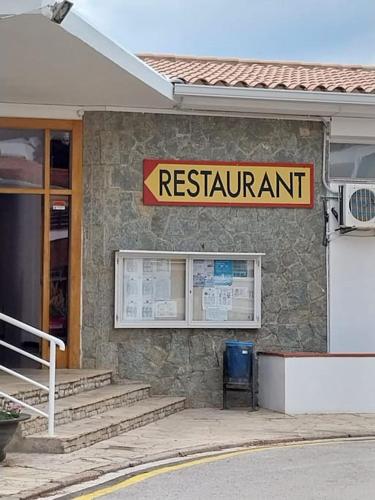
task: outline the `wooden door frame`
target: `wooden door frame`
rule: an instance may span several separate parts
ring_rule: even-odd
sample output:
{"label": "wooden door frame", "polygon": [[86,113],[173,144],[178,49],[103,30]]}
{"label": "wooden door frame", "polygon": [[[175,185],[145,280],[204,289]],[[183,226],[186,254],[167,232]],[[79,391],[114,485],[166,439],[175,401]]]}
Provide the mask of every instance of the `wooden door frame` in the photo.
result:
{"label": "wooden door frame", "polygon": [[[44,332],[49,332],[50,286],[50,201],[52,195],[69,196],[70,202],[69,286],[68,291],[68,344],[66,353],[57,350],[57,367],[79,368],[81,361],[81,306],[82,264],[82,130],[82,120],[57,120],[53,119],[5,118],[0,117],[0,128],[40,129],[44,130],[45,143],[44,148],[44,170],[43,174],[44,184],[42,188],[5,187],[0,189],[0,194],[37,194],[43,197],[43,230],[42,253],[42,323],[41,328]],[[56,189],[50,187],[50,130],[59,130],[70,131],[72,139],[71,164],[71,189]],[[42,341],[42,357],[48,360],[48,343]]]}

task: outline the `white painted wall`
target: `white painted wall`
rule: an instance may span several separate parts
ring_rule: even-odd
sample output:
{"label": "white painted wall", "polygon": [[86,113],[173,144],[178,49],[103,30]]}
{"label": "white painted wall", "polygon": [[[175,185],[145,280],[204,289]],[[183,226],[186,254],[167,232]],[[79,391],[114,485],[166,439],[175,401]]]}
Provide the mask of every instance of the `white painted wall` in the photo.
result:
{"label": "white painted wall", "polygon": [[[328,351],[333,352],[375,352],[375,232],[357,231],[344,236],[334,234],[327,249],[328,255],[329,305],[329,334]],[[375,142],[375,120],[363,119],[350,119],[341,118],[332,120],[331,141],[337,140],[363,143],[364,142]],[[337,226],[336,219],[330,213],[330,230],[332,233]],[[338,207],[338,203],[331,202],[330,207],[334,206]]]}
{"label": "white painted wall", "polygon": [[259,355],[258,374],[259,387],[258,400],[260,407],[272,409],[276,411],[285,412],[285,359],[281,357]]}
{"label": "white painted wall", "polygon": [[352,233],[351,235],[337,236],[329,245],[330,313],[330,322],[329,351],[334,352],[375,352],[375,236],[369,237],[365,233],[361,236]]}
{"label": "white painted wall", "polygon": [[317,358],[286,358],[286,398],[285,411],[290,414],[305,413],[358,413],[375,412],[375,392],[374,388],[375,372],[375,357],[359,357],[355,358],[343,357],[319,357]]}
{"label": "white painted wall", "polygon": [[[374,389],[375,371],[375,357],[316,357],[286,358],[260,355],[259,360],[259,406],[289,414],[318,413],[368,413],[375,412],[375,393]],[[285,394],[284,405],[280,405],[283,399],[280,395]]]}

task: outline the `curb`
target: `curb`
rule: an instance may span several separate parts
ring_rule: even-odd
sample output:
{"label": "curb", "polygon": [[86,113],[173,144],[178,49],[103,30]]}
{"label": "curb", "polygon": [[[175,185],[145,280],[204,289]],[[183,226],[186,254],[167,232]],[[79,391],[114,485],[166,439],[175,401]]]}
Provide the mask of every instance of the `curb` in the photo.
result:
{"label": "curb", "polygon": [[[122,477],[122,479],[134,475],[130,469],[145,465],[150,465],[141,471],[144,472],[154,469],[156,462],[172,460],[180,457],[182,460],[173,462],[177,464],[189,461],[185,458],[203,454],[242,448],[293,443],[298,443],[318,441],[330,441],[338,439],[369,438],[375,438],[375,433],[337,433],[323,436],[312,435],[310,436],[294,436],[283,438],[246,440],[237,442],[213,445],[192,447],[184,450],[176,450],[147,456],[141,459],[126,462],[119,464],[96,468],[67,477],[61,481],[52,481],[43,486],[24,491],[15,495],[10,495],[5,497],[0,496],[4,500],[34,500],[50,494],[57,494],[59,490],[81,483],[95,480],[107,474],[128,470]],[[72,496],[68,494],[62,496],[61,500],[71,498],[79,495],[78,492]],[[121,478],[118,478],[112,481],[116,482]]]}

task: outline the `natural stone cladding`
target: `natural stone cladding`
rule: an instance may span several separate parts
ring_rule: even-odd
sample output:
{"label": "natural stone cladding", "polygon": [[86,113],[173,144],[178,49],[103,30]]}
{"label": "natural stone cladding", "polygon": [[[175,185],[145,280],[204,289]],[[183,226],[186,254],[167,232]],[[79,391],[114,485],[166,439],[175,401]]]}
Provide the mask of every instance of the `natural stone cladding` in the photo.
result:
{"label": "natural stone cladding", "polygon": [[[84,368],[113,368],[119,377],[143,380],[151,384],[154,393],[186,396],[191,406],[218,406],[221,402],[223,340],[233,338],[255,341],[257,350],[287,350],[326,351],[326,297],[325,250],[321,243],[324,225],[321,198],[323,191],[321,181],[323,138],[322,124],[308,121],[100,112],[87,112],[84,121],[84,229],[82,346]],[[262,275],[262,328],[234,330],[198,329],[114,329],[114,252],[119,249],[180,251],[264,252]],[[277,162],[307,162],[315,164],[315,204],[314,209],[144,206],[142,202],[142,163],[144,158]]]}

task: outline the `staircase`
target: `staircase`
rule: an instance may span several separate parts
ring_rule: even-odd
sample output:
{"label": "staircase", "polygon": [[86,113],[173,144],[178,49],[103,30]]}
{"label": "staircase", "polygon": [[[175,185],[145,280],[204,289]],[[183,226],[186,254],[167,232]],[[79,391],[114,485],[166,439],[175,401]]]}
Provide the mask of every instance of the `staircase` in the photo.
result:
{"label": "staircase", "polygon": [[[34,414],[31,419],[20,424],[17,434],[7,451],[16,451],[46,453],[69,453],[156,421],[185,408],[185,397],[150,396],[150,385],[140,382],[124,381],[114,385],[111,370],[56,370],[55,435],[49,437],[47,418]],[[48,396],[44,391],[10,380],[7,387],[7,376],[0,376],[0,386],[5,386],[11,395],[43,411],[46,410]],[[43,382],[46,370],[34,370],[33,379]]]}

